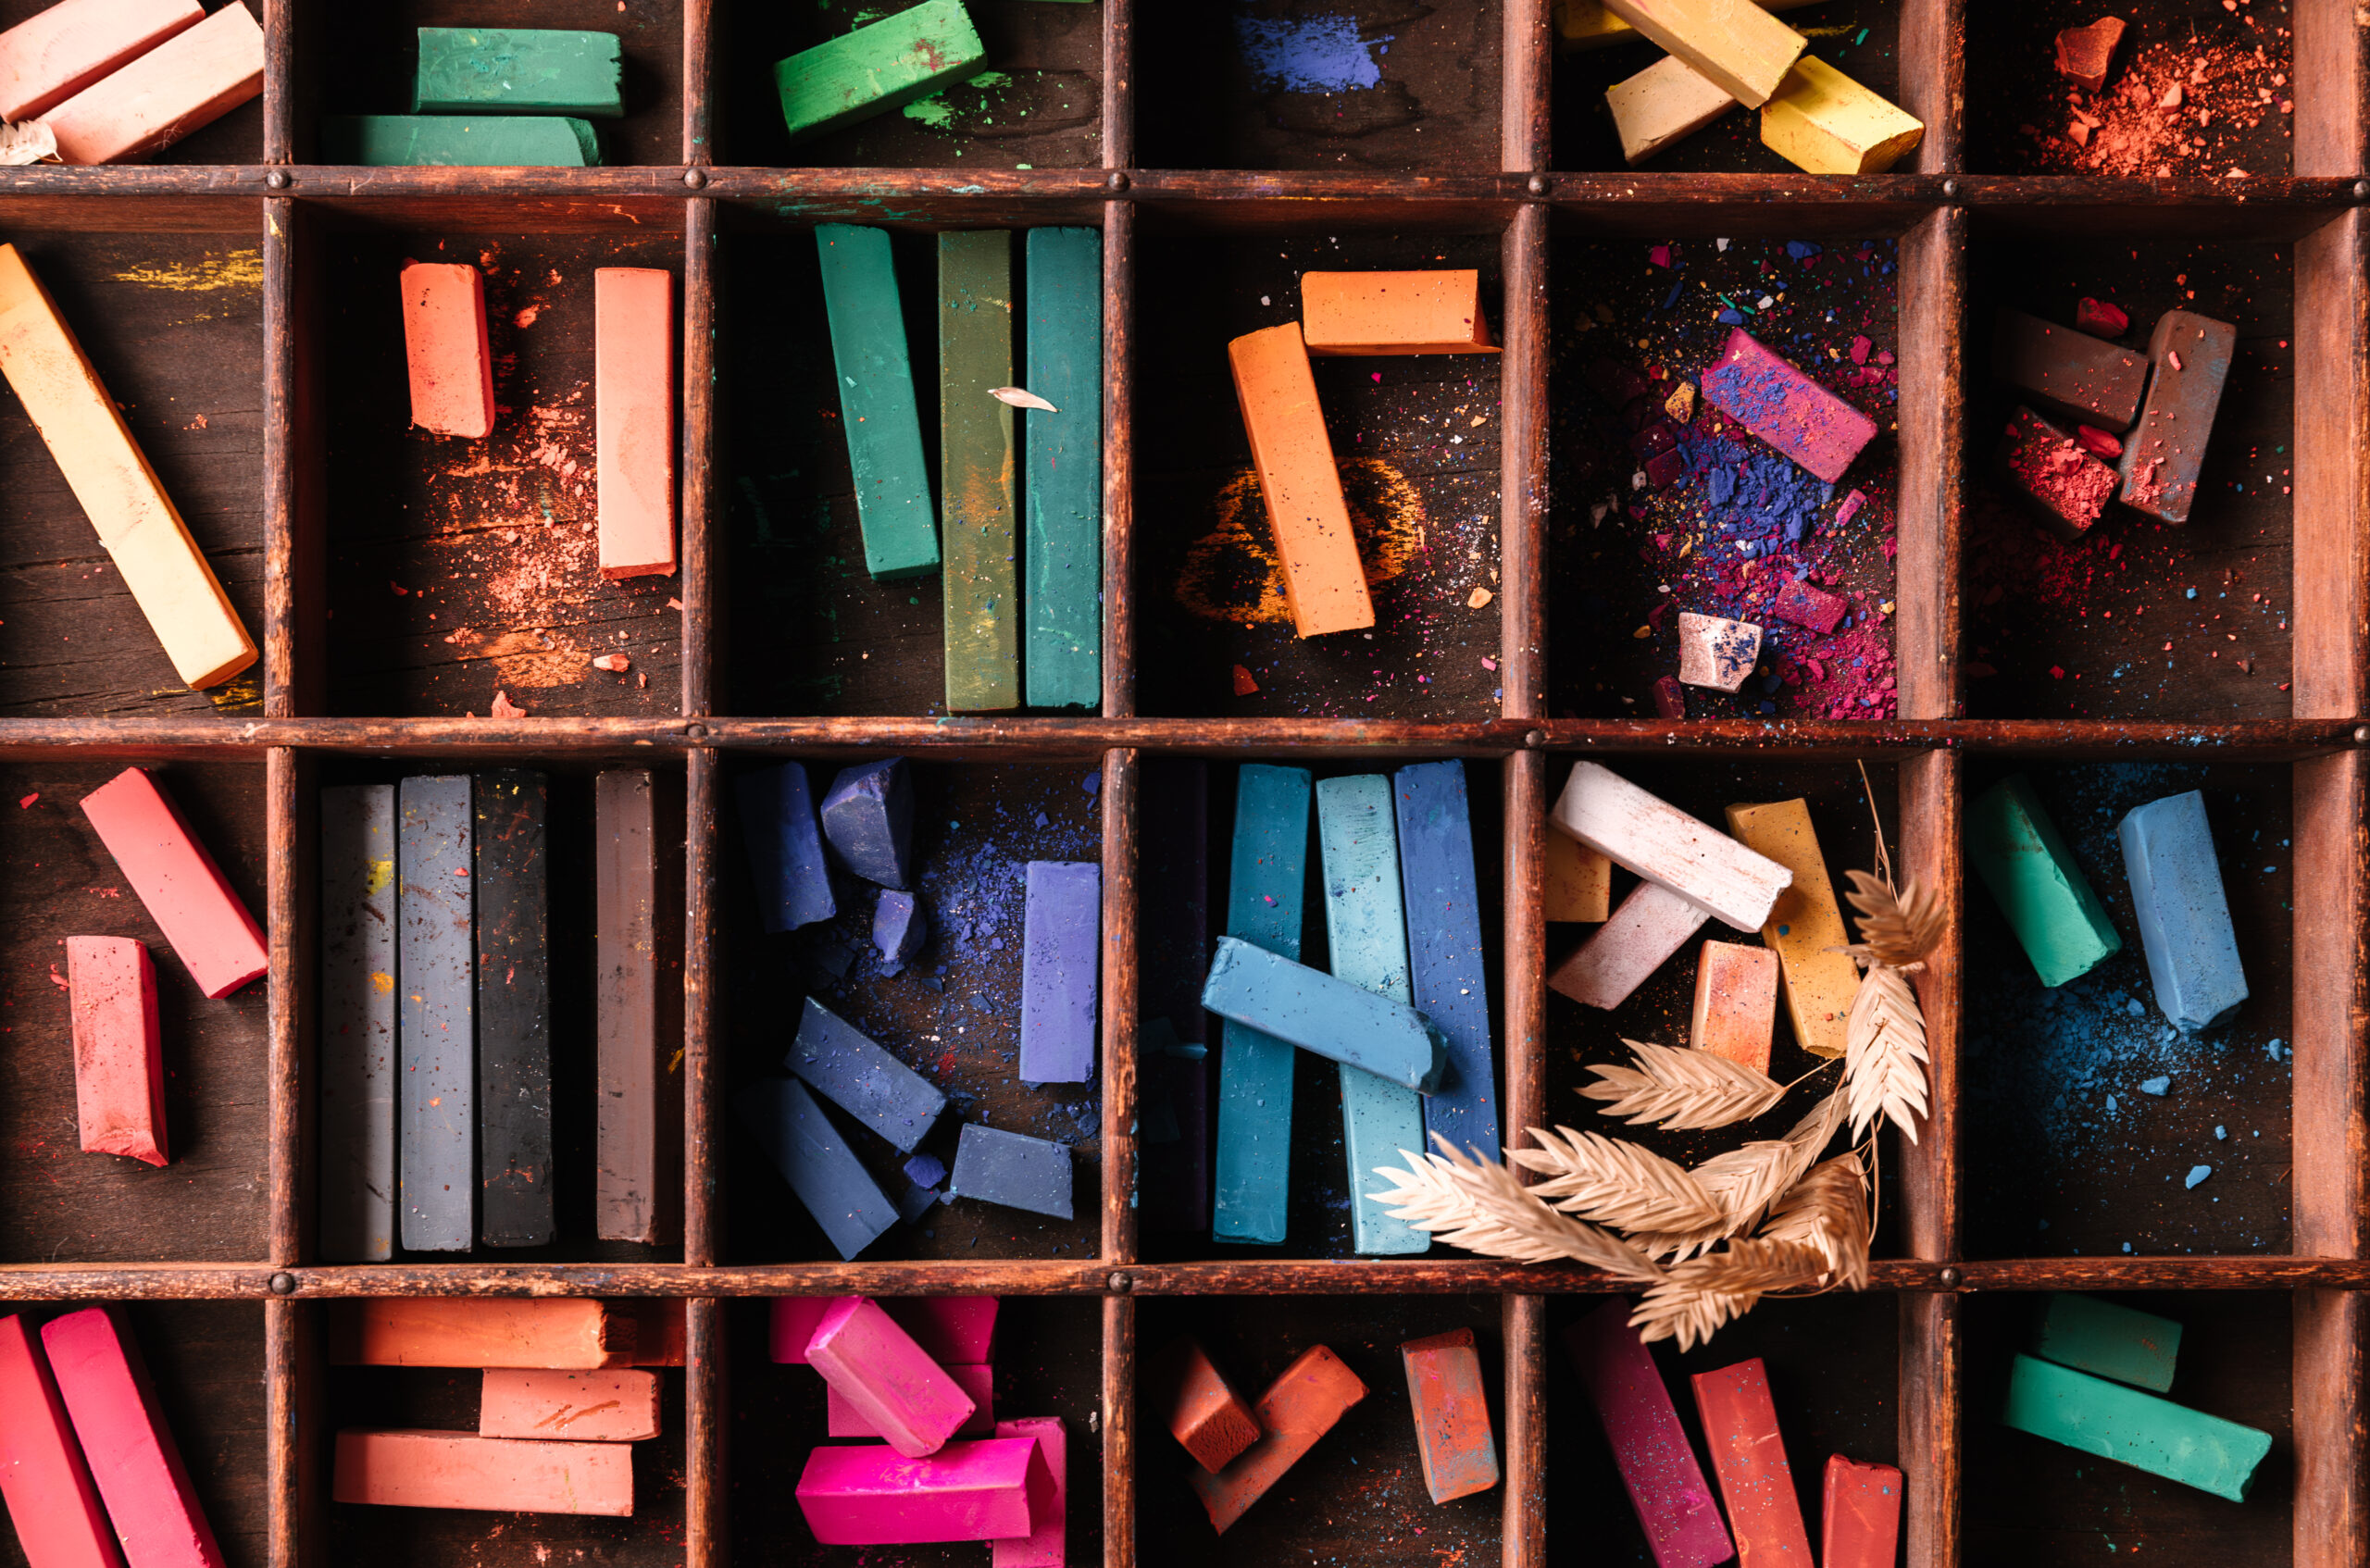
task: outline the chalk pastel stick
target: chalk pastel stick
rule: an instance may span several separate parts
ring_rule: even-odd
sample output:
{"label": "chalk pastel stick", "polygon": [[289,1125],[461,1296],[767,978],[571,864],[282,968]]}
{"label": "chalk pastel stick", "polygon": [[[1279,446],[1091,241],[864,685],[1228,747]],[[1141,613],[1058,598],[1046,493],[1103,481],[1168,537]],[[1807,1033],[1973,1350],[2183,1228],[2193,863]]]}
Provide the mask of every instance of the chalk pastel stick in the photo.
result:
{"label": "chalk pastel stick", "polygon": [[203,19],[206,13],[197,0],[61,0],[0,33],[0,120],[15,123],[32,119]]}
{"label": "chalk pastel stick", "polygon": [[[1333,976],[1403,1006],[1413,1005],[1408,969],[1409,939],[1401,887],[1391,782],[1377,773],[1319,780],[1315,790],[1328,950]],[[1402,1151],[1425,1150],[1423,1097],[1413,1089],[1346,1064],[1338,1067],[1354,1251],[1366,1255],[1414,1254],[1428,1251],[1429,1235],[1389,1215],[1388,1206],[1369,1195],[1374,1168],[1398,1163]]]}
{"label": "chalk pastel stick", "polygon": [[930,933],[929,915],[917,893],[883,889],[877,901],[870,937],[880,957],[883,976],[895,977],[917,955]]}
{"label": "chalk pastel stick", "polygon": [[668,574],[675,570],[676,443],[675,409],[676,320],[671,272],[662,268],[595,268],[595,424],[600,570],[606,579]]}
{"label": "chalk pastel stick", "polygon": [[69,165],[98,165],[143,160],[261,94],[264,82],[264,33],[256,15],[242,1],[224,6],[44,113],[41,118],[54,132],[60,161]]}
{"label": "chalk pastel stick", "polygon": [[326,787],[320,801],[321,994],[319,1018],[319,1249],[324,1261],[336,1263],[388,1261],[395,1232],[396,1156],[395,1080],[397,987],[393,785]]}
{"label": "chalk pastel stick", "polygon": [[1924,123],[1818,57],[1806,52],[1787,74],[1776,94],[1761,107],[1760,132],[1763,143],[1804,171],[1815,174],[1874,174],[1890,169],[1923,141]]}
{"label": "chalk pastel stick", "polygon": [[1874,422],[1788,361],[1777,355],[1740,329],[1732,329],[1718,360],[1703,371],[1698,380],[1705,399],[1816,477],[1834,484],[1877,433]]}
{"label": "chalk pastel stick", "polygon": [[[94,1306],[53,1319],[42,1328],[42,1343],[60,1397],[126,1562],[132,1568],[222,1568],[224,1560],[160,1408],[137,1345],[108,1309]],[[51,1506],[71,1506],[71,1498],[59,1498]]]}
{"label": "chalk pastel stick", "polygon": [[2177,1322],[2085,1294],[2061,1292],[2047,1296],[2033,1343],[2033,1354],[2058,1364],[2160,1393],[2170,1391],[2183,1330]]}
{"label": "chalk pastel stick", "polygon": [[816,1447],[795,1487],[798,1504],[817,1541],[825,1545],[892,1545],[1029,1537],[1035,1527],[1030,1502],[1032,1485],[1042,1497],[1046,1459],[1034,1437],[952,1442],[927,1458],[908,1459],[885,1444]]}
{"label": "chalk pastel stick", "polygon": [[950,1184],[950,1194],[1000,1204],[1066,1220],[1072,1218],[1073,1169],[1070,1150],[1059,1143],[970,1123],[964,1125],[959,1134],[956,1159]]}
{"label": "chalk pastel stick", "polygon": [[1022,705],[1019,511],[1017,495],[1016,411],[991,392],[1013,384],[1015,307],[1011,232],[1004,230],[942,231],[938,237],[939,392],[945,693],[949,712],[1004,712]]}
{"label": "chalk pastel stick", "polygon": [[877,1303],[862,1297],[835,1300],[819,1320],[807,1347],[807,1361],[904,1456],[919,1459],[938,1450],[974,1412],[976,1404]]}
{"label": "chalk pastel stick", "polygon": [[2237,1501],[2245,1500],[2272,1439],[2267,1433],[2174,1403],[2169,1400],[2020,1353],[2014,1358],[2002,1422],[2008,1426]]}
{"label": "chalk pastel stick", "polygon": [[2122,454],[2120,500],[2127,505],[2168,523],[2186,524],[2193,504],[2209,437],[2236,347],[2236,328],[2189,312],[2175,311],[2161,317],[2151,337],[2149,355],[2152,369],[2146,400]]}
{"label": "chalk pastel stick", "polygon": [[1720,86],[1700,74],[1678,56],[1669,55],[1606,89],[1605,99],[1627,165],[1634,168],[1735,109],[1739,102]]}
{"label": "chalk pastel stick", "polygon": [[1401,869],[1406,904],[1414,1004],[1447,1040],[1447,1070],[1424,1104],[1426,1128],[1462,1149],[1495,1150],[1500,1140],[1496,1069],[1489,1006],[1488,963],[1482,939],[1480,893],[1472,838],[1466,771],[1460,759],[1403,766],[1394,777]]}
{"label": "chalk pastel stick", "polygon": [[552,114],[613,118],[623,116],[620,38],[615,33],[529,28],[421,27],[417,30],[418,61],[410,107],[414,113]]}
{"label": "chalk pastel stick", "polygon": [[[1629,23],[1605,7],[1603,0],[1553,0],[1552,14],[1557,49],[1561,52],[1589,51],[1618,44],[1636,42],[1640,36]],[[1761,8],[1775,13],[1818,2],[1815,0],[1765,0]]]}
{"label": "chalk pastel stick", "polygon": [[412,425],[433,433],[480,439],[490,433],[494,417],[493,376],[481,273],[472,265],[407,262],[400,272]]}
{"label": "chalk pastel stick", "polygon": [[885,230],[824,223],[815,230],[841,406],[868,573],[876,580],[891,580],[939,571],[941,555],[895,270]]}
{"label": "chalk pastel stick", "polygon": [[1851,942],[1804,799],[1766,803],[1729,805],[1725,813],[1729,833],[1749,849],[1768,857],[1791,874],[1791,882],[1779,895],[1762,928],[1763,940],[1778,955],[1782,990],[1797,1043],[1815,1055],[1831,1058],[1844,1053],[1848,1015],[1857,992],[1860,973],[1849,955],[1837,950]]}
{"label": "chalk pastel stick", "polygon": [[[941,1368],[974,1407],[973,1412],[950,1436],[956,1438],[995,1437],[992,1364],[940,1363]],[[886,1438],[886,1434],[858,1404],[836,1384],[826,1384],[826,1434],[832,1438]]]}
{"label": "chalk pastel stick", "polygon": [[1648,881],[1668,888],[1739,930],[1755,930],[1765,924],[1778,897],[1791,882],[1791,872],[1593,762],[1577,763],[1553,814],[1562,829]]}
{"label": "chalk pastel stick", "polygon": [[1653,1354],[1628,1322],[1633,1306],[1628,1298],[1615,1296],[1566,1328],[1564,1341],[1599,1416],[1628,1494],[1659,1568],[1709,1568],[1731,1561],[1735,1549]]}
{"label": "chalk pastel stick", "polygon": [[784,1068],[904,1152],[911,1152],[933,1126],[947,1102],[947,1094],[810,996],[805,1002],[797,1033],[783,1062]]}
{"label": "chalk pastel stick", "polygon": [[795,761],[742,774],[736,786],[741,819],[765,931],[777,934],[833,917],[836,906],[805,765]]}
{"label": "chalk pastel stick", "polygon": [[472,777],[476,958],[480,1239],[488,1246],[543,1246],[555,1238],[548,865],[548,785],[543,774],[528,770],[493,768]]}
{"label": "chalk pastel stick", "polygon": [[1026,1438],[1036,1442],[1043,1469],[1030,1468],[1029,1506],[1032,1528],[1028,1536],[992,1540],[992,1568],[1066,1568],[1066,1431],[1058,1416],[1021,1418],[995,1423],[994,1433],[999,1439]]}
{"label": "chalk pastel stick", "polygon": [[327,1308],[327,1352],[331,1364],[564,1370],[592,1370],[630,1364],[640,1337],[637,1317],[596,1300],[549,1298],[371,1298],[334,1302]]}
{"label": "chalk pastel stick", "polygon": [[2044,986],[2057,987],[2089,971],[2123,947],[2108,915],[2024,774],[2008,777],[1978,796],[1966,813],[1966,854],[2020,941]]}
{"label": "chalk pastel stick", "polygon": [[1235,938],[1219,938],[1203,995],[1205,1009],[1299,1047],[1428,1094],[1436,1089],[1447,1066],[1447,1042],[1436,1027],[1415,1010]]}
{"label": "chalk pastel stick", "polygon": [[1610,915],[1610,859],[1555,828],[1551,817],[1541,832],[1544,918],[1552,923],[1602,923]]}
{"label": "chalk pastel stick", "polygon": [[1024,554],[1028,628],[1025,653],[1028,702],[1032,708],[1098,708],[1102,701],[1103,279],[1101,231],[1092,228],[1030,229],[1026,243],[1026,387],[1060,411],[1031,409],[1020,413],[1027,538]]}
{"label": "chalk pastel stick", "polygon": [[1682,684],[1735,693],[1751,674],[1760,656],[1764,629],[1752,623],[1681,611],[1678,616],[1679,679]]}
{"label": "chalk pastel stick", "polygon": [[854,1259],[898,1220],[897,1212],[818,1104],[797,1079],[760,1079],[735,1097],[735,1112],[844,1260]]}
{"label": "chalk pastel stick", "polygon": [[2064,421],[2117,432],[2130,429],[2149,381],[2149,360],[2090,334],[2003,306],[1995,313],[1992,343],[1993,373],[2022,392],[2041,412]]}
{"label": "chalk pastel stick", "polygon": [[906,105],[978,74],[987,65],[984,47],[960,0],[928,0],[923,4],[868,23],[776,63],[772,73],[791,141],[797,143]]}
{"label": "chalk pastel stick", "polygon": [[1736,0],[1604,0],[1605,7],[1627,21],[1640,33],[1749,106],[1760,106],[1777,92],[1786,73],[1807,48],[1807,39],[1754,5]]}
{"label": "chalk pastel stick", "polygon": [[1335,272],[1311,271],[1302,274],[1303,333],[1311,355],[1393,355],[1500,352],[1491,341],[1479,297],[1479,273],[1472,268],[1412,271]]}
{"label": "chalk pastel stick", "polygon": [[[878,1303],[934,1360],[944,1365],[992,1363],[998,1310],[997,1297],[885,1297]],[[778,1363],[805,1364],[807,1345],[832,1299],[821,1297],[778,1298],[771,1302],[769,1338],[771,1359]]]}
{"label": "chalk pastel stick", "polygon": [[841,769],[824,796],[818,814],[824,837],[842,863],[854,874],[886,889],[902,890],[912,886],[912,825],[914,803],[911,771],[904,757],[896,757]]}
{"label": "chalk pastel stick", "polygon": [[476,1006],[471,780],[461,775],[407,778],[398,786],[397,941],[401,980],[398,1012],[401,1097],[398,1109],[398,1165],[401,1243],[408,1251],[468,1251],[473,1241],[477,1179]]}
{"label": "chalk pastel stick", "polygon": [[1289,322],[1231,340],[1229,352],[1238,398],[1273,534],[1287,598],[1298,636],[1304,638],[1374,626],[1373,610],[1299,322]]}
{"label": "chalk pastel stick", "polygon": [[2141,805],[2122,817],[2117,831],[2152,986],[2159,1008],[2178,1029],[2195,1032],[2231,1017],[2249,994],[2202,795],[2194,790]]}
{"label": "chalk pastel stick", "polygon": [[478,1435],[487,1437],[556,1439],[584,1442],[626,1442],[655,1438],[660,1434],[660,1392],[657,1374],[642,1369],[599,1370],[487,1369],[482,1376]]}
{"label": "chalk pastel stick", "polygon": [[165,1120],[163,1068],[154,968],[144,945],[132,938],[69,937],[65,940],[80,1143],[82,1151],[125,1155],[158,1167],[169,1163]]}
{"label": "chalk pastel stick", "polygon": [[137,766],[125,771],[81,800],[81,811],[202,991],[210,998],[226,997],[266,973],[269,964],[261,928],[155,776]]}
{"label": "chalk pastel stick", "polygon": [[1094,1077],[1101,949],[1101,887],[1099,864],[1034,861],[1026,864],[1021,1027],[1017,1074],[1026,1083],[1079,1083]]}
{"label": "chalk pastel stick", "polygon": [[1707,940],[1700,949],[1689,1044],[1694,1049],[1708,1052],[1766,1074],[1771,1058],[1779,971],[1778,954],[1768,949]]}
{"label": "chalk pastel stick", "polygon": [[1585,1005],[1609,1010],[1616,1007],[1678,952],[1709,918],[1701,907],[1653,882],[1640,882],[1623,901],[1609,919],[1549,975],[1548,986]]}
{"label": "chalk pastel stick", "polygon": [[1501,1474],[1473,1331],[1466,1328],[1404,1342],[1401,1348],[1407,1378],[1422,1471],[1432,1500],[1437,1504],[1495,1487]]}
{"label": "chalk pastel stick", "polygon": [[180,678],[195,689],[216,687],[255,664],[256,650],[216,577],[51,297],[14,245],[0,245],[0,369],[30,417]]}
{"label": "chalk pastel stick", "polygon": [[1762,1359],[1756,1358],[1691,1377],[1697,1407],[1735,1537],[1739,1568],[1790,1568],[1813,1562]]}
{"label": "chalk pastel stick", "polygon": [[473,1433],[411,1429],[346,1429],[336,1434],[331,1498],[339,1503],[539,1513],[631,1516],[632,1511],[632,1450],[623,1444],[485,1437]]}
{"label": "chalk pastel stick", "polygon": [[602,161],[596,133],[591,122],[576,117],[418,115],[323,116],[319,130],[320,156],[324,163],[376,167],[598,167]]}
{"label": "chalk pastel stick", "polygon": [[1263,1430],[1249,1403],[1232,1388],[1196,1339],[1187,1337],[1172,1342],[1143,1369],[1146,1410],[1165,1421],[1172,1434],[1204,1471],[1216,1474],[1260,1437]]}
{"label": "chalk pastel stick", "polygon": [[1327,1347],[1318,1344],[1302,1354],[1263,1393],[1254,1410],[1264,1435],[1219,1473],[1188,1470],[1187,1481],[1202,1501],[1216,1531],[1223,1534],[1368,1392],[1364,1383]]}
{"label": "chalk pastel stick", "polygon": [[[1296,1052],[1291,1044],[1241,1024],[1224,1025],[1219,1072],[1213,1235],[1219,1239],[1272,1245],[1285,1239],[1291,1151],[1291,1102]],[[1301,952],[1304,882],[1313,778],[1306,769],[1245,763],[1239,770],[1229,889],[1228,934],[1291,960]]]}
{"label": "chalk pastel stick", "polygon": [[1829,1456],[1824,1476],[1820,1563],[1826,1568],[1893,1568],[1897,1559],[1903,1491],[1903,1474],[1896,1467],[1881,1463],[1855,1462],[1840,1453]]}
{"label": "chalk pastel stick", "polygon": [[682,1076],[673,1058],[680,1042],[681,970],[672,956],[683,909],[680,882],[683,807],[678,777],[636,769],[606,769],[594,778],[593,870],[594,902],[595,1234],[599,1238],[655,1244],[674,1240],[680,1230]]}
{"label": "chalk pastel stick", "polygon": [[124,1568],[123,1560],[39,1340],[20,1315],[0,1316],[0,1501],[4,1500],[28,1568]]}

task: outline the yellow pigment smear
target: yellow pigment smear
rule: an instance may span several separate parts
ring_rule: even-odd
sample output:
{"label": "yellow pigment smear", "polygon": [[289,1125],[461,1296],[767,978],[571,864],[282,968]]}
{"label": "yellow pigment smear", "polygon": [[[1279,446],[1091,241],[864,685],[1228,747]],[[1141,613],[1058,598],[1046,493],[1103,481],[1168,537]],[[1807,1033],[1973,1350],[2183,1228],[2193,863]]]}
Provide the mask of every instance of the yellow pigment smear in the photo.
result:
{"label": "yellow pigment smear", "polygon": [[[1215,504],[1216,527],[1189,547],[1174,592],[1179,604],[1204,618],[1248,624],[1289,622],[1291,616],[1255,471],[1241,470],[1219,490]],[[1390,463],[1374,457],[1342,460],[1338,467],[1368,586],[1377,586],[1401,576],[1426,542],[1425,512],[1417,490]]]}

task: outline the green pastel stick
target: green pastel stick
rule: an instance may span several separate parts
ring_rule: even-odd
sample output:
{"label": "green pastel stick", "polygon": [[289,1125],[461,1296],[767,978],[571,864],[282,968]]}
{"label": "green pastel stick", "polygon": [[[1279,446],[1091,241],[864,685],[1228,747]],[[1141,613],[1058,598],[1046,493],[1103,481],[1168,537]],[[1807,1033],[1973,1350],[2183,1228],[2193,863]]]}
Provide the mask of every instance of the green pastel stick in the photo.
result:
{"label": "green pastel stick", "polygon": [[826,223],[816,233],[842,415],[868,571],[875,580],[891,580],[937,571],[941,558],[898,288],[886,230]]}
{"label": "green pastel stick", "polygon": [[985,69],[985,50],[961,0],[930,0],[890,16],[775,63],[775,81],[792,142],[805,140],[912,103]]}
{"label": "green pastel stick", "polygon": [[418,59],[411,107],[415,113],[555,114],[611,118],[622,117],[620,40],[613,33],[547,29],[461,28],[418,28]]}
{"label": "green pastel stick", "polygon": [[[1391,781],[1384,775],[1364,775],[1319,780],[1315,789],[1330,964],[1334,976],[1410,1007],[1413,1002]],[[1380,1165],[1397,1165],[1426,1151],[1423,1098],[1417,1091],[1343,1064],[1339,1069],[1355,1252],[1369,1255],[1416,1254],[1428,1251],[1429,1234],[1390,1215],[1387,1205],[1368,1195],[1385,1183],[1372,1173]]]}
{"label": "green pastel stick", "polygon": [[325,163],[380,167],[402,166],[462,167],[593,167],[602,162],[593,126],[582,118],[553,116],[325,116],[320,126],[320,156]]}
{"label": "green pastel stick", "polygon": [[939,237],[939,350],[942,494],[943,498],[944,673],[947,709],[957,713],[1009,710],[1020,706],[1019,604],[1015,494],[1014,409],[991,394],[1012,382],[1013,296],[1011,233],[996,230],[942,232]]}
{"label": "green pastel stick", "polygon": [[1029,230],[1026,253],[1027,389],[1060,411],[1029,410],[1024,421],[1028,605],[1027,684],[1030,707],[1100,707],[1101,685],[1103,465],[1102,460],[1103,295],[1101,232],[1092,229],[1052,228]]}
{"label": "green pastel stick", "polygon": [[2002,1423],[2010,1427],[2238,1501],[2245,1500],[2258,1465],[2272,1445],[2269,1434],[2021,1353],[2014,1358]]}
{"label": "green pastel stick", "polygon": [[2122,943],[2104,909],[2023,774],[2002,780],[1976,800],[1967,811],[1967,854],[2021,942],[2043,984],[2052,988],[2083,975],[2120,950]]}
{"label": "green pastel stick", "polygon": [[[1286,1238],[1295,1048],[1286,1041],[1230,1020],[1224,1024],[1219,1071],[1213,1233],[1217,1240],[1276,1245]],[[1307,769],[1245,763],[1239,772],[1229,885],[1228,934],[1295,960],[1302,946],[1303,896],[1313,777]]]}
{"label": "green pastel stick", "polygon": [[2034,1344],[2034,1354],[2055,1363],[2163,1393],[2172,1386],[2182,1329],[2177,1322],[2079,1293],[2057,1293],[2048,1297]]}

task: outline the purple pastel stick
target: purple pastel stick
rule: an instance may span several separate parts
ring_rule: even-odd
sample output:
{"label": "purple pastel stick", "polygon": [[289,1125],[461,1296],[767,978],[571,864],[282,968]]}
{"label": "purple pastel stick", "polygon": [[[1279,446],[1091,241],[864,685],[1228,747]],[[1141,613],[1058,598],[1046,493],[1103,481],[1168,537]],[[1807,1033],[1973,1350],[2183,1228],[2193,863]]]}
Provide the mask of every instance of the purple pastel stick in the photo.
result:
{"label": "purple pastel stick", "polygon": [[[942,1368],[974,1404],[974,1413],[954,1435],[960,1439],[1003,1435],[994,1431],[992,1365],[984,1364],[942,1363]],[[827,1435],[833,1438],[880,1438],[883,1435],[838,1387],[826,1385]]]}
{"label": "purple pastel stick", "polygon": [[1066,1568],[1066,1441],[1065,1425],[1059,1417],[1035,1417],[996,1422],[993,1431],[998,1438],[1033,1438],[1045,1462],[1042,1475],[1032,1466],[1029,1497],[1032,1531],[1025,1537],[993,1539],[991,1568]]}
{"label": "purple pastel stick", "polygon": [[1089,1082],[1093,1076],[1100,948],[1100,866],[1092,863],[1030,862],[1027,864],[1021,1027],[1017,1076],[1025,1084]]}
{"label": "purple pastel stick", "polygon": [[1706,1568],[1731,1561],[1736,1553],[1706,1480],[1678,1420],[1673,1400],[1650,1352],[1628,1322],[1632,1302],[1617,1295],[1565,1330],[1565,1346],[1595,1405],[1627,1488],[1659,1568]]}
{"label": "purple pastel stick", "polygon": [[1031,1533],[1030,1484],[1046,1467],[1037,1441],[1028,1438],[992,1438],[952,1443],[927,1458],[910,1459],[881,1444],[815,1448],[796,1487],[797,1501],[817,1541],[825,1545],[892,1545],[1008,1538]]}
{"label": "purple pastel stick", "polygon": [[807,1362],[860,1412],[902,1456],[919,1459],[935,1452],[973,1415],[975,1404],[932,1358],[875,1302],[863,1297],[836,1300],[825,1313],[807,1346]]}

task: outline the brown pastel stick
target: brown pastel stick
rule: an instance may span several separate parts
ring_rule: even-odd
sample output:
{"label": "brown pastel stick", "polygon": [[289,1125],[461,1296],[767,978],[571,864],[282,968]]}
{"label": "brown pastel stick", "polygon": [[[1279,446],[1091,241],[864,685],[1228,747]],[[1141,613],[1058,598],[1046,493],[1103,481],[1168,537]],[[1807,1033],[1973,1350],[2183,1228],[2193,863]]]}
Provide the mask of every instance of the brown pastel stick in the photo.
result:
{"label": "brown pastel stick", "polygon": [[2207,444],[2235,350],[2236,328],[2189,312],[2174,311],[2161,317],[2152,335],[2148,356],[2154,368],[2139,423],[2124,445],[2120,500],[2127,505],[2168,523],[2188,522]]}
{"label": "brown pastel stick", "polygon": [[1216,1474],[1260,1437],[1261,1428],[1251,1409],[1216,1369],[1199,1342],[1190,1337],[1172,1343],[1145,1371],[1149,1407],[1165,1417],[1172,1433],[1205,1471]]}
{"label": "brown pastel stick", "polygon": [[2021,311],[2003,307],[1995,314],[1993,339],[1994,374],[2022,392],[2042,413],[2118,432],[2131,428],[2149,380],[2149,360],[2082,331],[2052,323]]}

